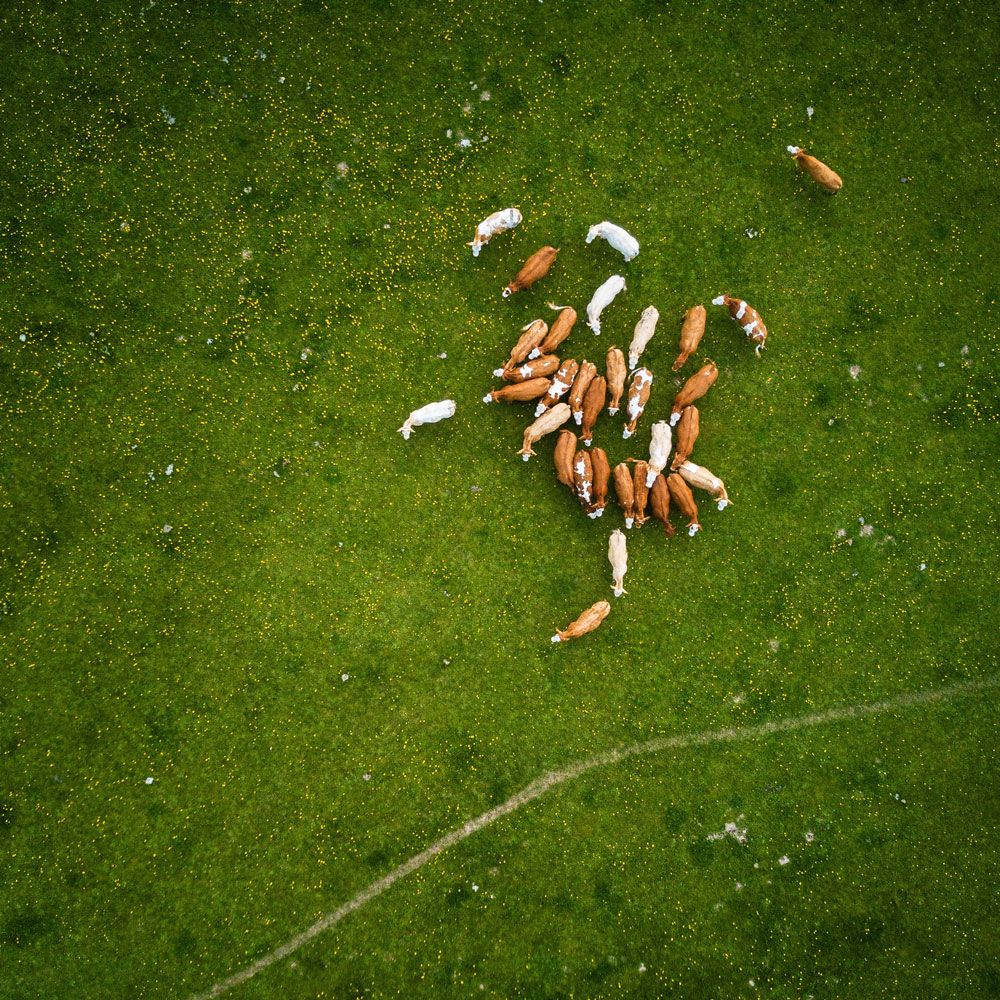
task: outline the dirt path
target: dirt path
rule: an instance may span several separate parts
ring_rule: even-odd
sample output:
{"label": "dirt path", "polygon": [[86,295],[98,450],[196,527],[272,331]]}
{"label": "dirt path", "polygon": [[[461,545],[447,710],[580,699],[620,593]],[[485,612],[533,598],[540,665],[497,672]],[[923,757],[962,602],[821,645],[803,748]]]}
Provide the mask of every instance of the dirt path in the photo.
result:
{"label": "dirt path", "polygon": [[208,991],[191,996],[190,1000],[211,1000],[239,985],[297,950],[388,889],[396,882],[424,866],[433,858],[455,844],[541,796],[551,789],[593,769],[616,763],[631,757],[672,749],[755,739],[771,735],[839,721],[864,718],[907,707],[932,704],[995,687],[1000,678],[994,675],[981,680],[961,682],[936,690],[909,693],[879,702],[833,708],[814,714],[802,715],[742,728],[728,728],[659,738],[597,754],[541,776],[501,804],[451,831],[380,879],[370,884],[336,910],[325,915],[308,928],[254,962],[211,987]]}

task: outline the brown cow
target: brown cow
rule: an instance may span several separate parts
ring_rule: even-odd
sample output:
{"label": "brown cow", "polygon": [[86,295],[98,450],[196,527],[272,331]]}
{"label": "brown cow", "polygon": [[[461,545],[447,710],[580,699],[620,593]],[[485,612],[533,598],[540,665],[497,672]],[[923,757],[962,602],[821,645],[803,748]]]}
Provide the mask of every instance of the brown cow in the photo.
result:
{"label": "brown cow", "polygon": [[693,537],[695,533],[702,529],[698,520],[698,510],[692,494],[687,484],[679,474],[671,473],[667,478],[667,484],[672,498],[684,517],[689,518],[688,535]]}
{"label": "brown cow", "polygon": [[554,460],[558,481],[572,489],[574,485],[573,470],[573,460],[576,452],[577,436],[570,430],[565,428],[560,430],[554,453]]}
{"label": "brown cow", "polygon": [[598,518],[602,516],[605,509],[610,471],[610,466],[605,452],[600,447],[594,447],[591,452],[591,460],[593,475],[593,498],[592,509],[588,513],[593,518]]}
{"label": "brown cow", "polygon": [[607,383],[603,376],[596,375],[591,381],[584,396],[581,435],[585,445],[589,446],[592,442],[593,427],[596,420],[604,406],[607,389]]}
{"label": "brown cow", "polygon": [[503,292],[503,297],[506,298],[518,291],[529,289],[536,281],[546,275],[558,252],[557,248],[546,246],[537,251],[529,258],[513,280],[506,287]]}
{"label": "brown cow", "polygon": [[729,498],[723,481],[706,469],[686,460],[678,469],[679,474],[684,478],[687,483],[710,492],[718,500],[718,510],[723,510],[731,502]]}
{"label": "brown cow", "polygon": [[498,389],[493,390],[482,399],[486,403],[499,401],[508,402],[533,400],[545,395],[551,383],[550,378],[538,377],[517,383],[509,384]]}
{"label": "brown cow", "polygon": [[568,337],[577,318],[577,313],[572,307],[564,306],[558,306],[548,303],[549,308],[561,310],[556,320],[552,325],[547,337],[537,349],[538,353],[551,353]]}
{"label": "brown cow", "polygon": [[536,407],[535,416],[541,416],[544,411],[552,407],[570,388],[578,371],[578,363],[573,359],[566,359],[552,378],[552,383],[545,396],[541,399]]}
{"label": "brown cow", "polygon": [[622,462],[613,469],[613,480],[619,503],[623,510],[626,528],[631,529],[635,518],[635,501],[632,476],[627,464]]}
{"label": "brown cow", "polygon": [[576,451],[573,461],[573,489],[575,494],[588,513],[592,510],[593,498],[593,470],[590,455],[587,451]]}
{"label": "brown cow", "polygon": [[597,372],[596,366],[584,358],[572,386],[568,400],[572,410],[575,423],[580,427],[583,417],[583,403],[586,391]]}
{"label": "brown cow", "polygon": [[766,341],[768,332],[759,314],[743,300],[724,294],[713,299],[712,304],[726,306],[732,319],[740,324],[746,335],[752,339],[756,345],[755,353],[758,357]]}
{"label": "brown cow", "polygon": [[509,359],[505,362],[501,368],[494,370],[494,375],[500,378],[505,371],[510,370],[527,359],[535,357],[540,353],[537,349],[538,345],[542,343],[549,331],[548,325],[542,319],[536,319],[522,328],[523,333],[511,351]]}
{"label": "brown cow", "polygon": [[550,640],[555,643],[579,637],[596,629],[607,616],[610,611],[610,604],[605,600],[597,602],[585,611],[565,629],[558,632]]}
{"label": "brown cow", "polygon": [[626,414],[629,419],[625,424],[622,437],[626,439],[632,436],[636,429],[637,423],[643,412],[650,394],[653,377],[651,372],[646,368],[642,367],[635,370],[629,387]]}
{"label": "brown cow", "polygon": [[627,376],[627,370],[623,353],[618,347],[613,345],[608,351],[607,360],[607,384],[611,394],[611,398],[608,411],[610,415],[615,415],[618,411],[620,400],[624,390],[625,380]]}
{"label": "brown cow", "polygon": [[671,464],[671,469],[676,472],[680,465],[687,460],[698,437],[700,426],[700,418],[699,411],[693,404],[684,408],[677,426],[675,450],[675,456]]}
{"label": "brown cow", "polygon": [[503,372],[500,377],[506,382],[513,383],[526,381],[534,378],[553,375],[558,369],[560,365],[560,359],[553,355],[543,355],[535,359]]}
{"label": "brown cow", "polygon": [[649,490],[646,484],[648,468],[646,460],[640,460],[635,463],[633,485],[635,520],[636,526],[640,527],[647,521],[646,510]]}
{"label": "brown cow", "polygon": [[831,194],[840,190],[842,186],[842,179],[831,169],[819,160],[804,152],[800,147],[789,145],[786,149],[795,159],[800,169],[804,170],[811,178]]}
{"label": "brown cow", "polygon": [[675,426],[680,419],[682,410],[698,399],[702,397],[714,383],[718,376],[718,370],[714,362],[709,360],[700,370],[690,377],[673,400],[670,418],[670,425]]}
{"label": "brown cow", "polygon": [[706,312],[704,306],[699,304],[689,309],[685,315],[680,336],[680,352],[672,367],[672,371],[678,371],[686,362],[699,345],[705,330]]}
{"label": "brown cow", "polygon": [[669,521],[670,492],[662,474],[657,474],[649,493],[649,502],[653,516],[663,524],[667,537],[673,537],[675,530]]}
{"label": "brown cow", "polygon": [[526,463],[531,456],[536,454],[530,446],[547,434],[561,427],[572,416],[568,404],[560,402],[546,412],[525,429],[522,449],[518,452]]}

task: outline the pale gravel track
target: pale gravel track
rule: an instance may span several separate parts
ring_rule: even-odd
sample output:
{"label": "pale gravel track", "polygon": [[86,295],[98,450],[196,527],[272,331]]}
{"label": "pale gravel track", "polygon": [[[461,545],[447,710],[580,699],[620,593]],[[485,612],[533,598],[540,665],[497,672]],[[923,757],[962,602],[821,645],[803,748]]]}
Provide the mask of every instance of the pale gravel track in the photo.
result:
{"label": "pale gravel track", "polygon": [[309,927],[251,964],[212,986],[208,991],[193,995],[189,1000],[211,1000],[252,978],[260,972],[296,951],[321,933],[327,930],[450,847],[557,786],[593,769],[616,763],[631,757],[672,749],[748,740],[838,721],[864,718],[911,706],[932,704],[995,687],[1000,676],[994,674],[984,679],[961,682],[935,690],[907,693],[878,702],[833,708],[817,713],[792,717],[748,727],[719,729],[659,738],[600,753],[541,776],[502,803],[451,831],[380,879],[370,884],[336,910],[322,917]]}

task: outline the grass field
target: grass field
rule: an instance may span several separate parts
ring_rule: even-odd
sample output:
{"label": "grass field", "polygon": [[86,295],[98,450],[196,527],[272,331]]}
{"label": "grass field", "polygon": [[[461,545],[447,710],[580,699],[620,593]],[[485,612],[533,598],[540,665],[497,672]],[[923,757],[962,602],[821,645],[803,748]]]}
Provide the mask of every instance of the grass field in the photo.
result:
{"label": "grass field", "polygon": [[[205,991],[294,936],[443,835],[552,770],[619,745],[777,720],[980,680],[988,686],[946,699],[730,743],[690,744],[589,771],[456,845],[307,945],[226,994],[235,997],[657,997],[1000,997],[997,819],[997,512],[991,489],[1000,452],[995,224],[1000,23],[993,3],[492,2],[482,3],[26,3],[0,7],[0,98],[6,142],[0,198],[0,328],[3,713],[0,719],[0,998],[184,998]],[[612,272],[628,278],[596,341],[580,319],[563,354],[600,361],[652,302],[663,318],[644,359],[658,378],[635,440],[604,415],[594,435],[613,463],[642,452],[677,389],[670,373],[682,311],[699,301],[710,309],[701,352],[719,365],[693,458],[725,479],[734,504],[722,514],[703,496],[702,534],[667,539],[654,521],[629,537],[628,597],[611,599],[606,540],[621,512],[591,522],[553,475],[550,437],[526,466],[515,454],[530,410],[479,402],[522,325],[556,301],[579,309]],[[723,290],[748,298],[771,330],[762,358],[710,298]],[[529,254],[546,243],[562,249],[547,278],[506,302],[499,292]],[[608,621],[579,643],[553,647],[548,636],[602,597],[614,601]],[[525,221],[472,258],[466,245],[482,217],[516,203]],[[583,244],[587,226],[608,217],[637,235],[643,251],[628,265],[606,243]],[[796,171],[786,144],[805,145],[845,179],[831,198]],[[403,441],[395,430],[412,407],[450,396],[458,414]]]}

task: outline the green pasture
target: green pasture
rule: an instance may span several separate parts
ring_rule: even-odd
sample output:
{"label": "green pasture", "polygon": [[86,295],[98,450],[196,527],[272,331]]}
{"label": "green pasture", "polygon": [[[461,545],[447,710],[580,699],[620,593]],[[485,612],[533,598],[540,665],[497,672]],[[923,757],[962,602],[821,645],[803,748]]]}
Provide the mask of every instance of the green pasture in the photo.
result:
{"label": "green pasture", "polygon": [[[655,0],[303,3],[27,0],[0,5],[0,102],[5,138],[0,189],[0,657],[0,998],[185,1000],[265,955],[439,838],[551,770],[620,745],[782,719],[980,680],[985,686],[948,699],[727,744],[694,744],[590,771],[476,833],[227,997],[368,997],[986,998],[1000,996],[997,824],[998,379],[996,207],[1000,17],[990,3],[667,3]],[[582,313],[562,355],[602,362],[651,303],[662,317],[644,359],[656,377],[638,435],[623,442],[618,418],[600,417],[594,435],[613,463],[642,455],[681,382],[670,372],[683,310],[702,301],[710,313],[700,353],[718,363],[693,458],[724,479],[734,504],[722,513],[701,494],[703,533],[667,538],[655,521],[629,534],[628,596],[614,600],[605,549],[621,511],[590,521],[554,475],[550,437],[527,465],[516,455],[531,407],[481,404],[520,328],[554,301]],[[711,298],[724,290],[750,300],[771,330],[761,358]],[[561,249],[547,278],[505,302],[499,292],[531,252],[548,243]],[[845,179],[831,198],[795,169],[787,144],[804,145]],[[595,339],[582,318],[592,290],[614,272],[628,280]],[[525,220],[472,257],[466,244],[485,215],[513,203]],[[613,610],[598,632],[566,646],[548,640],[587,606],[607,597]],[[643,247],[634,262],[583,236],[602,218],[624,225]],[[395,431],[413,407],[453,397],[457,416],[403,439]]]}

